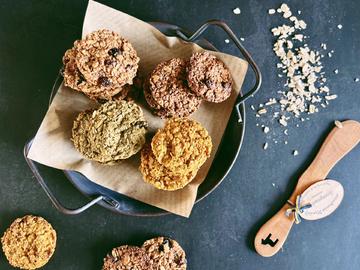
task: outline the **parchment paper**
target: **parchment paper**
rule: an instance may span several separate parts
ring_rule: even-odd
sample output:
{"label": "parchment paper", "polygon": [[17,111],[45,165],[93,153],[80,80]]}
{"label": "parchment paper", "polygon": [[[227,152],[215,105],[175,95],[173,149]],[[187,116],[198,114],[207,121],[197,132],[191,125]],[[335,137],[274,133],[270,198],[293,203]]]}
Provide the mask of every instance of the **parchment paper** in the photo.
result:
{"label": "parchment paper", "polygon": [[[247,62],[236,57],[221,53],[212,52],[225,63],[230,70],[234,81],[233,92],[230,98],[223,103],[217,104],[204,102],[198,111],[191,116],[203,124],[210,133],[213,143],[212,155],[199,171],[195,179],[184,189],[176,191],[161,191],[144,182],[138,168],[140,164],[139,154],[115,166],[106,166],[84,159],[76,150],[70,140],[73,121],[78,113],[87,109],[98,106],[95,102],[91,101],[82,94],[61,85],[43,120],[34,140],[28,156],[32,160],[48,166],[60,169],[74,170],[80,172],[92,181],[122,194],[182,216],[188,217],[194,204],[198,187],[205,178],[208,172],[220,142],[247,70]],[[93,1],[89,1],[83,25],[83,37],[90,32],[100,29],[111,29],[130,41],[136,50],[140,58],[140,75],[145,75],[153,69],[160,62],[171,58],[178,57],[188,58],[195,51],[204,50],[194,43],[187,43],[175,37],[167,37],[150,25],[126,14]],[[136,101],[143,109],[150,126],[150,133],[163,126],[164,121],[157,117],[153,116],[143,100]]]}

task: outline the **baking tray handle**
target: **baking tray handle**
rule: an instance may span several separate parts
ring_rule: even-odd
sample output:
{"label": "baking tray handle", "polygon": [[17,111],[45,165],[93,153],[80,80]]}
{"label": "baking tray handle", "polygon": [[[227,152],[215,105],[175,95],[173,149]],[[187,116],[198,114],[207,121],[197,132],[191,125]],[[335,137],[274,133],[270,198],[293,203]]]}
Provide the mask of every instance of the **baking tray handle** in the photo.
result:
{"label": "baking tray handle", "polygon": [[255,74],[255,83],[253,87],[247,92],[243,95],[239,95],[236,102],[235,106],[239,121],[241,121],[240,104],[256,93],[259,89],[261,85],[262,81],[262,76],[260,70],[250,54],[241,43],[235,34],[225,22],[218,20],[209,20],[202,25],[189,37],[177,29],[176,32],[179,37],[188,42],[192,42],[198,39],[209,27],[213,25],[219,27],[224,30],[235,44],[248,63],[249,63],[252,69]]}
{"label": "baking tray handle", "polygon": [[66,207],[63,206],[52,192],[41,175],[35,162],[28,158],[27,156],[32,143],[32,140],[25,145],[24,150],[24,156],[27,163],[34,175],[37,180],[49,198],[56,209],[65,214],[70,215],[75,215],[79,214],[83,212],[95,204],[102,200],[106,201],[104,202],[109,202],[109,200],[103,196],[102,195],[98,196],[89,202],[82,206],[78,208],[74,209],[70,209]]}

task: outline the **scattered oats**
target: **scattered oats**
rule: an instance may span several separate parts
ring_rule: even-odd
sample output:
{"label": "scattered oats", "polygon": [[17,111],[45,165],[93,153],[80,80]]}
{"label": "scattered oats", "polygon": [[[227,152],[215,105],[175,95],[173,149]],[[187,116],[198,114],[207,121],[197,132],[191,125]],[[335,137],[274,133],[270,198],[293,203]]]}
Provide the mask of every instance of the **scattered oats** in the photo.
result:
{"label": "scattered oats", "polygon": [[303,41],[304,35],[300,34],[295,34],[293,38],[293,39],[298,40],[301,42]]}
{"label": "scattered oats", "polygon": [[225,39],[225,43],[229,44],[228,43],[231,41],[229,39]]}
{"label": "scattered oats", "polygon": [[263,145],[263,149],[266,150],[268,147],[268,143],[267,142]]}
{"label": "scattered oats", "polygon": [[237,15],[241,13],[241,12],[240,8],[236,7],[238,8],[233,9],[233,13]]}
{"label": "scattered oats", "polygon": [[335,69],[334,72],[336,74],[338,74],[339,70],[338,72],[338,69]]}
{"label": "scattered oats", "polygon": [[340,23],[338,26],[337,24],[337,28],[341,30],[343,27]]}
{"label": "scattered oats", "polygon": [[268,12],[269,15],[271,15],[275,14],[276,10],[274,9],[269,9]]}
{"label": "scattered oats", "polygon": [[335,94],[333,95],[325,96],[325,99],[328,100],[333,100],[337,98],[337,95]]}
{"label": "scattered oats", "polygon": [[266,135],[270,130],[270,128],[266,126],[263,128],[263,131]]}
{"label": "scattered oats", "polygon": [[290,9],[287,4],[283,3],[284,4],[281,4],[280,8],[281,12],[286,13],[284,12],[289,12],[290,10]]}
{"label": "scattered oats", "polygon": [[279,123],[283,126],[287,126],[287,122],[285,118],[283,116],[279,119]]}
{"label": "scattered oats", "polygon": [[306,29],[307,25],[303,20],[299,20],[298,22],[301,29]]}
{"label": "scattered oats", "polygon": [[256,112],[260,115],[263,114],[264,114],[268,111],[264,108],[261,109]]}
{"label": "scattered oats", "polygon": [[359,82],[360,80],[359,78],[355,78],[354,81],[355,82]]}
{"label": "scattered oats", "polygon": [[[282,4],[279,8],[267,12],[274,14],[278,12],[286,19],[286,23],[276,26],[271,29],[272,35],[276,38],[273,47],[273,51],[279,60],[276,66],[279,70],[277,76],[282,79],[280,86],[282,88],[276,91],[278,96],[272,97],[264,106],[272,106],[272,118],[269,114],[269,118],[277,120],[281,126],[286,127],[293,117],[306,121],[302,116],[318,112],[323,103],[328,104],[328,100],[336,98],[336,95],[331,95],[330,90],[326,85],[326,79],[323,65],[320,60],[328,53],[332,54],[334,50],[328,51],[327,43],[320,43],[321,51],[326,50],[327,52],[322,53],[309,47],[306,43],[308,36],[303,35],[303,30],[307,28],[306,21],[299,19],[295,15],[286,4]],[[258,115],[266,113],[260,105],[257,112]],[[300,9],[296,14],[301,14]],[[299,127],[298,123],[295,127]]]}
{"label": "scattered oats", "polygon": [[293,156],[296,156],[300,153],[296,150],[293,151]]}
{"label": "scattered oats", "polygon": [[252,110],[255,110],[255,106],[253,105],[250,106]]}
{"label": "scattered oats", "polygon": [[288,18],[291,17],[292,14],[291,11],[288,11],[284,12],[283,16],[284,18]]}
{"label": "scattered oats", "polygon": [[312,104],[310,104],[309,107],[309,113],[312,114],[316,112],[316,107]]}
{"label": "scattered oats", "polygon": [[276,99],[274,98],[270,98],[268,102],[265,103],[266,106],[269,106],[277,103]]}
{"label": "scattered oats", "polygon": [[337,120],[333,123],[339,128],[343,128],[343,124],[339,121]]}

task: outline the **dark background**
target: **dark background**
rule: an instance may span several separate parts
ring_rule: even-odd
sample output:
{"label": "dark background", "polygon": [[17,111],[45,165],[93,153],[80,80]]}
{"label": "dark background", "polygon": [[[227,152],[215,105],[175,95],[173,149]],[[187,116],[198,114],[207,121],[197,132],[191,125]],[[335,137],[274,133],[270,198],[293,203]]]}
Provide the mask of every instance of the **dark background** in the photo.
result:
{"label": "dark background", "polygon": [[[162,1],[100,1],[145,21],[167,21],[193,30],[206,20],[215,18],[225,20],[239,37],[245,37],[244,43],[262,70],[264,81],[260,92],[246,103],[248,113],[245,140],[236,164],[224,182],[208,197],[194,207],[191,217],[187,219],[173,215],[155,218],[140,218],[117,215],[97,206],[78,216],[65,216],[56,211],[33,177],[22,156],[24,142],[34,135],[46,111],[51,87],[61,64],[61,58],[66,49],[72,46],[72,42],[81,36],[82,23],[87,5],[86,1],[24,1],[0,0],[0,234],[6,229],[15,218],[30,213],[43,216],[51,222],[58,232],[57,251],[45,269],[101,269],[102,259],[111,248],[123,244],[140,244],[148,238],[159,235],[167,235],[177,239],[187,252],[190,269],[359,269],[360,263],[359,197],[360,187],[360,147],[356,148],[332,170],[330,177],[341,181],[345,189],[345,198],[338,210],[328,218],[312,222],[304,222],[294,227],[282,250],[272,258],[263,258],[255,253],[252,242],[258,227],[285,202],[301,173],[310,163],[322,141],[333,125],[334,120],[354,119],[359,121],[360,84],[353,81],[354,77],[360,77],[359,53],[360,35],[360,10],[358,1],[332,1],[328,0],[308,1],[290,1],[291,10],[302,10],[301,16],[309,25],[305,33],[311,36],[309,46],[319,48],[322,41],[335,51],[333,58],[323,60],[328,74],[328,85],[339,97],[326,110],[322,110],[299,128],[289,126],[288,146],[280,142],[285,139],[278,124],[267,123],[271,129],[267,141],[272,142],[267,151],[261,150],[266,136],[255,123],[259,121],[249,109],[251,104],[258,104],[274,96],[282,81],[276,74],[276,57],[271,50],[273,40],[269,29],[282,23],[281,17],[267,15],[268,8],[278,8],[280,1],[198,1],[194,0]],[[68,207],[76,207],[86,201],[60,173],[54,173],[50,184]],[[234,44],[224,44],[225,34],[218,30],[208,32],[207,37],[220,49],[228,53],[237,54]],[[0,258],[0,269],[10,269],[2,252]],[[252,77],[250,70],[243,88],[251,87]],[[242,10],[241,15],[234,15],[232,9],[238,6]],[[290,154],[296,148],[300,155],[295,157]],[[340,70],[338,76],[332,73],[336,67]],[[336,26],[341,23],[344,28],[340,31]],[[279,139],[278,145],[273,144],[272,139]]]}

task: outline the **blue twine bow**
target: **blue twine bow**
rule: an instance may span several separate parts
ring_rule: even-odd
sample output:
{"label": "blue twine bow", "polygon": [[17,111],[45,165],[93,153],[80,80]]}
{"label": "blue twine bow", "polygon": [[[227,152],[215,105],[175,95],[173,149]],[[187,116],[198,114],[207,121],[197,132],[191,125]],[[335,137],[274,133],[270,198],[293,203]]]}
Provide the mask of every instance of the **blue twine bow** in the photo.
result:
{"label": "blue twine bow", "polygon": [[299,224],[301,222],[301,218],[300,213],[303,213],[304,210],[309,208],[313,206],[309,203],[304,205],[301,205],[301,195],[298,195],[296,198],[296,202],[295,204],[293,203],[289,200],[287,201],[292,207],[286,210],[286,216],[290,216],[292,212],[293,214],[294,212],[295,224]]}

